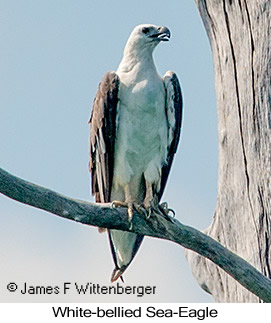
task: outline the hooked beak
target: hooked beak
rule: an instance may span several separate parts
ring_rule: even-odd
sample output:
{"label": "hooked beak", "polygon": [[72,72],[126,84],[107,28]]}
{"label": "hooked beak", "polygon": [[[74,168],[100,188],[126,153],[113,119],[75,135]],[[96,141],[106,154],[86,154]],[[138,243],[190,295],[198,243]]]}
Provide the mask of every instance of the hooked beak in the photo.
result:
{"label": "hooked beak", "polygon": [[165,41],[169,41],[170,37],[171,36],[170,31],[167,27],[163,26],[164,27],[159,27],[156,33],[153,34],[148,37],[152,38],[154,40]]}

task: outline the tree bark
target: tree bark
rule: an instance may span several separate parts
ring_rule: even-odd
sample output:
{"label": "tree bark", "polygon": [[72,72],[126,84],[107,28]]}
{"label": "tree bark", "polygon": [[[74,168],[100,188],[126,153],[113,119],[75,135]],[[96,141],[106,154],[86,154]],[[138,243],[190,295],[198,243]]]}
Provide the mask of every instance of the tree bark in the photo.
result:
{"label": "tree bark", "polygon": [[[267,277],[271,277],[270,233],[271,199],[271,187],[270,183],[271,167],[271,29],[271,0],[195,0],[202,18],[209,38],[213,54],[217,99],[218,125],[219,163],[217,206],[212,224],[204,231],[226,247],[248,261]],[[192,252],[188,252],[187,256],[194,275],[202,287],[213,295],[217,302],[260,302],[259,298],[245,289],[215,265],[206,259]]]}

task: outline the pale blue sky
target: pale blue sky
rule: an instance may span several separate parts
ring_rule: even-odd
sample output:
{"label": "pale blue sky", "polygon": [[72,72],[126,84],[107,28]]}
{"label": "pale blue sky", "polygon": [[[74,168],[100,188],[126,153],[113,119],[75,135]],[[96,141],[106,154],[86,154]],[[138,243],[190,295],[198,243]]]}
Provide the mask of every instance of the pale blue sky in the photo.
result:
{"label": "pale blue sky", "polygon": [[[0,166],[13,174],[72,197],[93,201],[90,197],[88,166],[88,120],[98,84],[106,71],[116,69],[121,59],[124,46],[131,31],[137,24],[150,23],[168,26],[172,34],[170,42],[159,44],[154,55],[159,74],[163,74],[168,70],[175,70],[181,82],[184,100],[184,114],[181,141],[163,199],[176,211],[176,216],[182,222],[202,230],[210,224],[215,208],[217,188],[217,127],[213,69],[210,46],[194,0],[149,1],[61,0],[12,0],[6,1],[0,0],[0,36],[1,40],[0,63],[0,140]],[[126,285],[157,285],[157,295],[142,298],[105,296],[101,297],[68,295],[57,295],[33,298],[16,294],[9,294],[2,288],[6,282],[15,281],[20,285],[25,281],[30,284],[59,285],[64,281],[90,282],[108,285],[113,266],[106,235],[97,234],[97,229],[61,219],[48,213],[18,203],[0,195],[0,214],[1,218],[0,239],[0,277],[0,301],[103,301],[112,302],[116,301],[175,302],[209,302],[213,299],[199,288],[184,257],[183,249],[175,244],[147,237],[125,276]]]}

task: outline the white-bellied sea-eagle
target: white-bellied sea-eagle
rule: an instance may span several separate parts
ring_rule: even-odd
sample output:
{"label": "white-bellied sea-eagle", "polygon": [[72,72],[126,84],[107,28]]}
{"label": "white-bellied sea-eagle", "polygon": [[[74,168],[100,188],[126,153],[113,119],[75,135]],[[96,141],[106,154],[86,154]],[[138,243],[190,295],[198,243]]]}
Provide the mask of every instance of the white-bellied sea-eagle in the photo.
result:
{"label": "white-bellied sea-eagle", "polygon": [[[125,47],[123,57],[116,72],[111,71],[106,73],[100,84],[93,104],[93,108],[90,120],[91,129],[90,134],[90,169],[92,180],[92,193],[95,197],[96,202],[113,202],[115,206],[119,205],[128,206],[128,215],[131,221],[133,209],[149,212],[155,201],[159,202],[163,193],[179,140],[182,116],[182,97],[179,82],[175,73],[169,70],[162,79],[156,69],[153,58],[153,49],[162,41],[168,41],[170,37],[170,32],[168,28],[148,24],[137,26],[132,32]],[[117,230],[108,230],[110,244],[115,266],[111,279],[112,282],[120,278],[134,257],[143,240],[143,235]]]}

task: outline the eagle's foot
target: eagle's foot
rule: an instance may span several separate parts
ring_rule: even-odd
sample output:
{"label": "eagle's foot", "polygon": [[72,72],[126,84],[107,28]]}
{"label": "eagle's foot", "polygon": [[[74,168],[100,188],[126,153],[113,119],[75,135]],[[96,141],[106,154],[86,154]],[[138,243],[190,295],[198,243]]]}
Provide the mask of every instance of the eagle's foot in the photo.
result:
{"label": "eagle's foot", "polygon": [[[172,222],[172,218],[176,217],[175,216],[175,211],[173,209],[169,208],[168,207],[168,203],[166,202],[164,202],[159,205],[159,209],[163,217],[164,216],[168,221]],[[172,213],[172,216],[169,214]]]}
{"label": "eagle's foot", "polygon": [[147,217],[148,213],[144,206],[143,206],[139,204],[134,203],[133,206],[136,211],[140,214],[145,215],[143,216]]}
{"label": "eagle's foot", "polygon": [[147,216],[147,212],[145,208],[139,204],[134,202],[129,202],[128,205],[128,219],[130,223],[130,227],[129,228],[131,231],[132,227],[132,220],[134,212],[135,209],[137,213],[142,214],[145,216]]}
{"label": "eagle's foot", "polygon": [[147,213],[147,212],[144,207],[141,206],[141,205],[134,202],[124,202],[115,200],[111,202],[111,208],[120,207],[127,207],[128,209],[128,214],[129,228],[131,231],[132,227],[132,222],[134,211],[135,209],[138,213],[146,215]]}
{"label": "eagle's foot", "polygon": [[[150,218],[152,214],[154,214],[162,216],[168,220],[168,221],[172,222],[172,219],[175,215],[175,213],[173,209],[168,208],[168,203],[166,202],[159,204],[157,197],[155,197],[149,202],[149,206],[147,207],[146,208],[148,212],[148,214],[146,218],[148,219]],[[173,215],[172,217],[170,214],[171,212]]]}
{"label": "eagle's foot", "polygon": [[[166,202],[164,202],[160,204],[159,207],[165,215],[172,217],[175,217],[175,211],[173,209],[169,208],[168,207],[168,203]],[[168,215],[171,213],[172,213],[172,216]]]}
{"label": "eagle's foot", "polygon": [[128,207],[128,203],[116,200],[115,200],[111,202],[111,208],[122,207]]}
{"label": "eagle's foot", "polygon": [[159,205],[157,197],[156,196],[150,200],[146,200],[145,198],[144,204],[145,210],[146,208],[147,214],[146,219],[150,219],[151,215],[154,213],[159,212]]}
{"label": "eagle's foot", "polygon": [[152,214],[155,213],[155,208],[151,206],[147,207],[146,208],[146,218],[147,220],[151,218]]}
{"label": "eagle's foot", "polygon": [[133,210],[133,203],[120,201],[116,200],[115,200],[111,202],[111,208],[122,207],[127,207],[128,209],[128,215],[129,227],[130,231],[132,228],[132,224]]}

